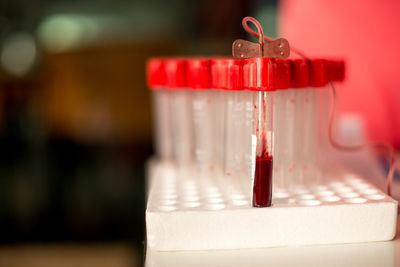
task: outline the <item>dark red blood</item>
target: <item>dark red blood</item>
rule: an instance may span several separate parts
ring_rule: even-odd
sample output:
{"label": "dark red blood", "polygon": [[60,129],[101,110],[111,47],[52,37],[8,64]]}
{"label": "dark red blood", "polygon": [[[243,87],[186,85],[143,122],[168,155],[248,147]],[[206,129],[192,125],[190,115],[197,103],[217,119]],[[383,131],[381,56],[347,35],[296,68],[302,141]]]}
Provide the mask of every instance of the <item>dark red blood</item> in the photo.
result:
{"label": "dark red blood", "polygon": [[271,206],[272,198],[272,181],[273,159],[271,156],[263,156],[261,157],[256,157],[255,175],[254,179],[253,194],[253,207],[267,207]]}

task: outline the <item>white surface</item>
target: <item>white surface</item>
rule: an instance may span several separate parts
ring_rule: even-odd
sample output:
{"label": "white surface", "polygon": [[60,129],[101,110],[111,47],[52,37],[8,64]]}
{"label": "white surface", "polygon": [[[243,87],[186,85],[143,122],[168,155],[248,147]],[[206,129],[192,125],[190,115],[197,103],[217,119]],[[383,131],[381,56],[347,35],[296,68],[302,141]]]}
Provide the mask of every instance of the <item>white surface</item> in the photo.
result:
{"label": "white surface", "polygon": [[151,181],[146,215],[147,235],[147,245],[150,250],[167,251],[254,248],[322,244],[334,244],[390,240],[394,237],[396,226],[397,202],[373,186],[354,174],[336,171],[323,185],[300,189],[290,192],[280,190],[274,191],[273,208],[250,208],[250,194],[241,193],[239,185],[227,193],[217,179],[212,181],[206,178],[183,172],[179,173],[170,166],[154,164],[150,169]]}
{"label": "white surface", "polygon": [[231,250],[207,251],[163,252],[149,250],[147,251],[145,267],[169,267],[171,266],[178,267],[188,266],[195,267],[211,266],[226,267],[277,266],[282,266],[295,267],[299,266],[350,267],[392,267],[396,266],[395,252],[396,242],[387,241],[382,242],[350,244],[317,246],[305,246],[274,248]]}

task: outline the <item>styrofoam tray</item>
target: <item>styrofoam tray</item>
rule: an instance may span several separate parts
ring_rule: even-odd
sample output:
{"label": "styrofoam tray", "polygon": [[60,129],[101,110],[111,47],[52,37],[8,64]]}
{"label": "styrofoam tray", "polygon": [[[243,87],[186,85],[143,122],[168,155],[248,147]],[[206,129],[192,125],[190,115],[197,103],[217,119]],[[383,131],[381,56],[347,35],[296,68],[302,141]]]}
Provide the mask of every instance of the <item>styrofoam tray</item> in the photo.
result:
{"label": "styrofoam tray", "polygon": [[269,208],[253,208],[250,204],[250,195],[238,183],[232,182],[234,186],[226,191],[226,183],[221,183],[209,177],[200,177],[194,173],[180,172],[169,165],[153,162],[149,167],[148,200],[146,213],[147,245],[151,250],[163,251],[229,249],[272,247],[299,245],[330,244],[364,242],[390,240],[394,237],[396,229],[397,202],[355,174],[346,171],[334,172],[325,183],[304,188],[297,188],[291,191],[275,190],[273,194],[273,206]]}

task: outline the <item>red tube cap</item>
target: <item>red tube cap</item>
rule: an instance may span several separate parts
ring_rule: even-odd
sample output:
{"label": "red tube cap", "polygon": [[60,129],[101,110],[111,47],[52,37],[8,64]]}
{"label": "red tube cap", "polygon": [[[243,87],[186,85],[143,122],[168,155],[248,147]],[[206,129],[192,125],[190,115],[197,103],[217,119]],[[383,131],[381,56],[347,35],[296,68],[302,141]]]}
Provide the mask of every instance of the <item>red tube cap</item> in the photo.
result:
{"label": "red tube cap", "polygon": [[310,63],[310,86],[315,87],[320,87],[325,86],[328,82],[327,64],[327,60],[323,59],[312,59]]}
{"label": "red tube cap", "polygon": [[277,60],[272,58],[260,57],[252,58],[245,60],[243,68],[243,74],[244,88],[252,90],[261,91],[273,91],[277,89],[282,89],[287,88],[290,83],[290,65],[288,61],[282,60]]}
{"label": "red tube cap", "polygon": [[226,65],[225,58],[219,58],[211,60],[211,88],[214,89],[222,89],[225,87],[226,83]]}
{"label": "red tube cap", "polygon": [[345,62],[342,60],[330,60],[327,62],[328,72],[328,78],[332,81],[343,81],[345,77]]}
{"label": "red tube cap", "polygon": [[231,59],[226,59],[225,61],[226,69],[225,74],[226,72],[226,80],[225,78],[226,84],[222,86],[224,89],[229,90],[242,90],[244,89],[243,84],[243,65],[244,61],[243,60]]}
{"label": "red tube cap", "polygon": [[207,59],[190,59],[187,63],[188,82],[188,86],[193,89],[210,89],[211,87],[211,60]]}
{"label": "red tube cap", "polygon": [[174,90],[175,89],[186,88],[187,86],[187,82],[186,67],[187,63],[185,59],[179,58],[170,58],[165,60],[166,85],[168,89]]}
{"label": "red tube cap", "polygon": [[275,88],[278,89],[286,89],[290,88],[291,76],[291,67],[290,60],[284,59],[277,59],[276,62],[276,67],[274,75],[275,83]]}
{"label": "red tube cap", "polygon": [[166,86],[166,82],[165,67],[164,60],[160,58],[152,58],[147,61],[146,67],[147,79],[148,88],[153,89],[159,89]]}
{"label": "red tube cap", "polygon": [[308,60],[302,59],[293,59],[295,60],[291,60],[291,88],[304,88],[309,86],[309,70],[310,68]]}
{"label": "red tube cap", "polygon": [[274,78],[274,69],[276,69],[276,60],[272,58],[257,57],[255,58],[246,59],[244,63],[243,70],[243,76],[244,86],[246,89],[260,91],[271,91],[275,90]]}

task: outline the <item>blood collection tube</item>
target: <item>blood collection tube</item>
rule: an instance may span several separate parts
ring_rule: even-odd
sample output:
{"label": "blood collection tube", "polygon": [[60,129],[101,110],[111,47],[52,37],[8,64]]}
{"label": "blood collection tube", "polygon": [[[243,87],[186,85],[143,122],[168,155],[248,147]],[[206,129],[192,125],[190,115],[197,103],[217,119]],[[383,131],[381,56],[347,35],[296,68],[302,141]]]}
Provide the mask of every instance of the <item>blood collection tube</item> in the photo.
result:
{"label": "blood collection tube", "polygon": [[317,142],[318,138],[318,132],[316,114],[316,107],[315,90],[309,88],[309,64],[308,60],[302,59],[297,59],[292,61],[291,86],[295,91],[295,126],[296,132],[293,133],[295,140],[295,145],[294,149],[295,153],[295,160],[296,168],[294,175],[296,178],[296,185],[301,187],[309,185],[313,181],[312,177],[316,176],[315,166]]}
{"label": "blood collection tube", "polygon": [[287,183],[284,172],[285,168],[284,161],[284,154],[287,149],[285,141],[285,136],[287,133],[285,130],[286,117],[285,116],[285,95],[287,95],[287,92],[290,87],[290,75],[291,71],[290,64],[290,60],[276,60],[276,69],[275,88],[273,105],[274,141],[274,164],[273,175],[274,179],[273,184],[274,188],[279,190],[287,188]]}
{"label": "blood collection tube", "polygon": [[[278,112],[275,117],[278,132],[276,132],[275,137],[277,141],[276,146],[277,153],[275,157],[277,161],[277,171],[280,175],[278,182],[284,189],[292,190],[298,182],[298,178],[294,175],[297,167],[296,163],[296,145],[298,130],[296,127],[296,111],[297,111],[295,98],[297,89],[295,89],[292,83],[287,90],[278,90],[276,94],[278,98],[277,103],[278,106],[276,112]],[[295,70],[291,67],[291,71],[292,75]]]}
{"label": "blood collection tube", "polygon": [[169,93],[166,89],[165,60],[160,58],[152,58],[147,63],[147,80],[149,88],[152,89],[153,115],[153,124],[154,138],[155,150],[157,158],[162,161],[167,162],[172,160],[172,140],[170,107],[169,100]]}
{"label": "blood collection tube", "polygon": [[172,153],[174,162],[181,168],[189,166],[192,161],[192,138],[191,115],[190,94],[187,88],[186,65],[187,63],[185,59],[179,58],[170,58],[165,60],[166,81],[169,97],[169,104],[170,120],[172,136]]}
{"label": "blood collection tube", "polygon": [[274,136],[273,129],[273,91],[275,90],[276,68],[276,60],[269,58],[253,58],[246,60],[244,66],[244,86],[253,91],[253,132],[252,136],[253,142],[255,163],[253,181],[253,191],[252,202],[254,207],[267,207],[271,206],[272,198],[273,152],[273,140]]}
{"label": "blood collection tube", "polygon": [[330,91],[328,88],[327,60],[323,59],[314,59],[310,61],[310,87],[317,92],[316,93],[318,100],[318,115],[316,119],[319,126],[318,140],[317,163],[319,169],[323,168],[326,163],[326,159],[328,158],[329,152],[331,148],[329,143],[328,132],[329,117],[331,105],[331,100]]}
{"label": "blood collection tube", "polygon": [[224,87],[226,83],[226,65],[225,58],[216,58],[211,60],[211,94],[213,95],[212,108],[214,116],[213,117],[212,124],[213,134],[215,142],[214,149],[216,172],[218,175],[223,176],[224,160],[225,156],[224,151],[225,153],[225,94]]}
{"label": "blood collection tube", "polygon": [[192,116],[194,131],[194,150],[196,166],[201,175],[207,175],[214,172],[216,167],[215,156],[214,152],[215,140],[213,130],[213,121],[214,115],[213,110],[214,92],[210,91],[211,83],[211,61],[208,59],[192,59],[188,61],[188,83],[191,90],[192,100],[192,108],[193,116]]}
{"label": "blood collection tube", "polygon": [[226,83],[222,86],[225,90],[225,141],[224,174],[228,179],[230,187],[226,188],[231,192],[228,193],[235,193],[242,190],[246,177],[246,161],[245,156],[246,146],[250,146],[251,139],[251,135],[250,131],[246,131],[246,93],[243,87],[243,60],[229,59],[225,59],[225,65]]}

